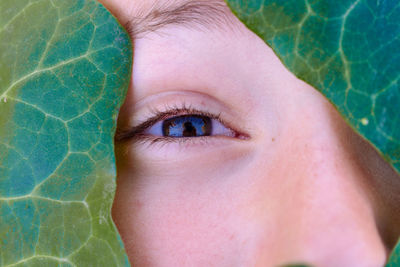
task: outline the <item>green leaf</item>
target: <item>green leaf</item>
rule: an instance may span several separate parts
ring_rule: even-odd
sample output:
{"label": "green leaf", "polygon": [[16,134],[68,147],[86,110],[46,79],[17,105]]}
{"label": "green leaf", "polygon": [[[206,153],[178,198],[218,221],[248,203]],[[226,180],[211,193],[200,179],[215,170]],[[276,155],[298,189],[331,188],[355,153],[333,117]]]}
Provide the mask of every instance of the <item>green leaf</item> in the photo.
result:
{"label": "green leaf", "polygon": [[130,266],[110,213],[115,187],[115,165],[113,143],[117,113],[129,85],[132,61],[132,45],[126,32],[111,14],[95,0],[0,0],[0,7],[0,266]]}
{"label": "green leaf", "polygon": [[324,94],[334,105],[351,127],[372,144],[385,159],[400,174],[400,30],[400,2],[396,0],[237,0],[226,0],[232,10],[247,26],[264,40],[275,52],[287,68],[299,78],[305,81]]}
{"label": "green leaf", "polygon": [[396,267],[400,266],[400,244],[399,241],[395,248],[392,252],[389,259],[387,265],[386,263],[386,267]]}

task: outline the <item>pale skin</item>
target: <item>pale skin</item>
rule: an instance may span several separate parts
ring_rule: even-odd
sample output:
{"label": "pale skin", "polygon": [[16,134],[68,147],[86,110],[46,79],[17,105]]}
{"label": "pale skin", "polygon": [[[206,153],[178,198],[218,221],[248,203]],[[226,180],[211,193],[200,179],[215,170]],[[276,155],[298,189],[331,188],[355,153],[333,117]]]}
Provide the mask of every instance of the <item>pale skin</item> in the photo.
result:
{"label": "pale skin", "polygon": [[[152,116],[152,109],[164,111],[169,108],[186,106],[220,116],[226,131],[219,135],[204,137],[188,137],[172,142],[161,141],[151,144],[150,139],[116,141],[117,172],[117,191],[113,209],[113,217],[133,266],[275,266],[292,263],[306,263],[315,266],[383,266],[400,232],[396,224],[400,218],[399,204],[400,179],[387,163],[383,161],[368,143],[355,134],[329,102],[315,89],[298,79],[285,68],[274,53],[263,41],[250,31],[226,9],[226,27],[205,28],[171,25],[134,38],[134,60],[132,81],[126,101],[120,112],[118,128],[128,129]],[[155,3],[169,2],[178,5],[189,1],[175,0],[101,0],[103,4],[124,24],[133,16],[143,15]]]}

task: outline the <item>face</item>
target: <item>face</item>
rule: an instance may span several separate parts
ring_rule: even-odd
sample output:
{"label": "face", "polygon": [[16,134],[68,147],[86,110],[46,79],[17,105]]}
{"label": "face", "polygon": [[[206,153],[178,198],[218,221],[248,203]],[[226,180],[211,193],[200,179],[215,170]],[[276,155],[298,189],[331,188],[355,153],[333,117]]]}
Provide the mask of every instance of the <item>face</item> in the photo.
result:
{"label": "face", "polygon": [[316,266],[382,266],[400,232],[396,224],[400,218],[399,204],[400,179],[372,148],[349,128],[328,101],[314,89],[291,74],[267,45],[235,18],[222,1],[214,0],[193,1],[149,0],[102,0],[105,4],[125,26],[129,21],[134,45],[133,77],[127,98],[120,112],[116,148],[118,178],[113,216],[133,266],[275,266],[292,263],[306,263]]}

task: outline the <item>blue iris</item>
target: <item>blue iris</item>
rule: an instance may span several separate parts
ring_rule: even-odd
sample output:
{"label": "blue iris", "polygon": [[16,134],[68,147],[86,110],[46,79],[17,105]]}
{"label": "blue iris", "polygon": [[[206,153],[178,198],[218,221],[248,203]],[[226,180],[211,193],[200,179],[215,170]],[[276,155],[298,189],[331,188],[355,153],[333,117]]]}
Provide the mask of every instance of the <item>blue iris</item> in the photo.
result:
{"label": "blue iris", "polygon": [[163,136],[170,137],[189,137],[210,136],[212,129],[212,123],[210,118],[205,116],[195,115],[181,115],[183,116],[178,116],[165,120],[162,125],[162,130]]}

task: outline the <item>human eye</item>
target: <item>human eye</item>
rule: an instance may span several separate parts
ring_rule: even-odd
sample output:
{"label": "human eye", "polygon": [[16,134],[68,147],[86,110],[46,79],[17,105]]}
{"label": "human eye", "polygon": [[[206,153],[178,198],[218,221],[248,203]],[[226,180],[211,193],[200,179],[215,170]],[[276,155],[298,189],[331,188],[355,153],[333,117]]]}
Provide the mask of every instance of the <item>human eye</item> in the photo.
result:
{"label": "human eye", "polygon": [[152,115],[142,121],[137,125],[126,131],[117,135],[117,140],[121,141],[125,140],[129,140],[153,143],[166,142],[198,142],[203,141],[208,138],[226,137],[231,138],[243,138],[239,133],[228,126],[221,117],[221,114],[215,114],[202,109],[198,109],[184,104],[180,106],[176,105],[172,107],[167,106],[162,110],[152,109]]}

